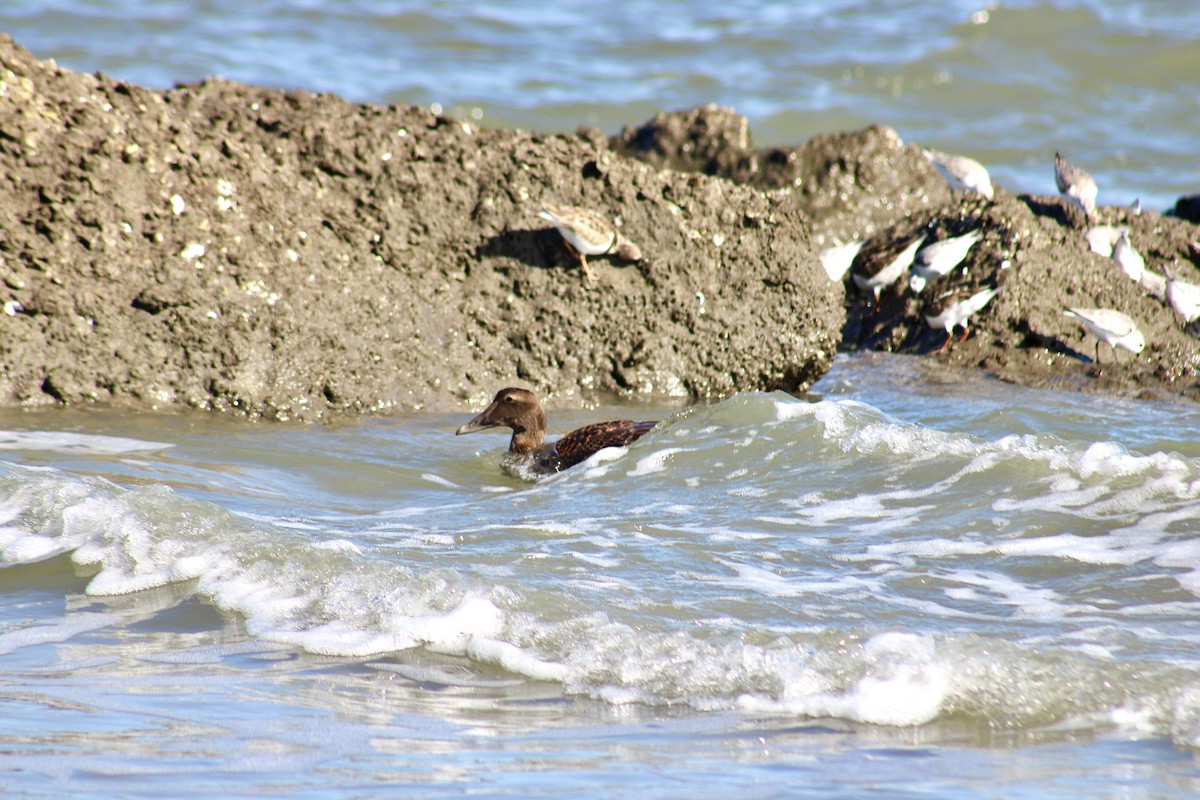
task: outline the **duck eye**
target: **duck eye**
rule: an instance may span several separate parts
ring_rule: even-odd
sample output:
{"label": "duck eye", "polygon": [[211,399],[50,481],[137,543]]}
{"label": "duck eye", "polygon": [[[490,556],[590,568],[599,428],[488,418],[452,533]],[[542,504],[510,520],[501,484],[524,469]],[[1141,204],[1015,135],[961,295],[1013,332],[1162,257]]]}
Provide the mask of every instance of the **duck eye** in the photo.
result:
{"label": "duck eye", "polygon": [[504,402],[509,403],[511,403],[510,404],[514,402],[514,397],[510,396],[506,396],[504,399]]}

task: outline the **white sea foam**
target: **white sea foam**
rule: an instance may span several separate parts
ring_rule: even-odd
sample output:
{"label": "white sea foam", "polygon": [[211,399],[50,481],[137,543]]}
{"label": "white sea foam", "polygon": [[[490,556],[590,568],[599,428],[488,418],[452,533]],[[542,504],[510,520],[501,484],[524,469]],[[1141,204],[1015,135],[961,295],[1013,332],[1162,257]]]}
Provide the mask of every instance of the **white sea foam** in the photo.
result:
{"label": "white sea foam", "polygon": [[737,577],[714,576],[712,580],[721,585],[753,591],[761,594],[778,597],[791,597],[837,593],[850,595],[867,596],[872,592],[879,591],[881,587],[877,582],[857,576],[845,576],[834,578],[821,578],[808,574],[804,575],[784,576],[766,568],[720,560],[723,564],[735,573]]}
{"label": "white sea foam", "polygon": [[981,589],[989,601],[1014,607],[1018,617],[1038,619],[1058,619],[1064,617],[1069,610],[1057,593],[1051,590],[1019,582],[1009,576],[994,572],[954,570],[941,575],[942,580],[963,584]]}
{"label": "white sea foam", "polygon": [[50,451],[97,455],[116,455],[152,453],[171,448],[174,444],[120,437],[82,434],[69,432],[35,431],[0,431],[0,450]]}
{"label": "white sea foam", "polygon": [[[665,472],[673,455],[688,451],[684,448],[662,448],[640,458],[632,469],[626,474],[630,477],[639,477],[651,474]],[[618,448],[610,448],[615,450]]]}
{"label": "white sea foam", "polygon": [[934,642],[926,636],[891,632],[881,634],[866,642],[858,654],[860,674],[845,686],[838,688],[827,677],[803,671],[791,678],[778,698],[752,693],[738,698],[738,706],[750,712],[801,714],[809,716],[830,716],[883,725],[918,725],[936,718],[945,707],[951,687],[949,666],[938,656]]}
{"label": "white sea foam", "polygon": [[[93,480],[82,493],[61,490],[64,485],[80,485],[65,476],[48,476],[36,481],[24,481],[7,502],[10,524],[4,528],[4,558],[13,563],[69,551],[76,563],[98,567],[86,590],[96,596],[127,594],[181,580],[195,580],[198,591],[220,607],[243,615],[250,631],[266,640],[298,645],[318,654],[366,655],[422,645],[441,652],[465,654],[470,647],[480,652],[504,652],[506,661],[520,661],[514,654],[488,647],[503,632],[505,614],[487,598],[455,588],[438,579],[413,583],[412,576],[382,564],[365,564],[358,548],[288,540],[283,530],[258,530],[248,521],[157,487],[126,490]],[[38,517],[36,532],[21,523],[35,511]],[[41,638],[58,635],[47,627]],[[94,618],[81,614],[80,623]]]}

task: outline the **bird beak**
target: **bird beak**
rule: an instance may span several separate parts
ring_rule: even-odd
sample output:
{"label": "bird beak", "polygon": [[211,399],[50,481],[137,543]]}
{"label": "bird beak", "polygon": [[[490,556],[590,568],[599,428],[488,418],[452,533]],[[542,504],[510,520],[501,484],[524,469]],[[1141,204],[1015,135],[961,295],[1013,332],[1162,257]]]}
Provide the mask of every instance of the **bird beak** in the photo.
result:
{"label": "bird beak", "polygon": [[490,419],[489,415],[493,407],[489,405],[483,412],[457,429],[456,435],[461,435],[475,432],[495,427],[498,427],[498,423]]}

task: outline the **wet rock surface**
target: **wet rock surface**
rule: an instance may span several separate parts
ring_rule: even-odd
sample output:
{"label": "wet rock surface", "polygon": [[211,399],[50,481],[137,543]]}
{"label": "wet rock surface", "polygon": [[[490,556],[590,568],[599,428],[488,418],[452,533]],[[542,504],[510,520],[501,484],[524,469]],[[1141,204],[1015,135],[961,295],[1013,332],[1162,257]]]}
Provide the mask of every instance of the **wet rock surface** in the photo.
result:
{"label": "wet rock surface", "polygon": [[[898,286],[871,307],[850,282],[830,282],[818,259],[822,247],[855,237],[898,237],[920,229],[938,237],[982,225],[985,234],[958,272],[926,290],[999,284],[1002,292],[973,322],[971,335],[935,357],[982,368],[1005,380],[1144,396],[1197,398],[1198,344],[1163,304],[1126,278],[1110,259],[1089,252],[1082,230],[1056,198],[1015,197],[999,189],[995,201],[952,194],[916,148],[885,127],[819,137],[796,148],[753,149],[745,118],[714,106],[667,114],[613,137],[490,131],[420,109],[357,105],[329,95],[276,91],[216,80],[162,92],[56,68],[0,37],[0,390],[5,405],[101,404],[212,409],[266,418],[310,420],[391,409],[454,408],[486,400],[502,385],[524,384],[560,407],[612,395],[714,399],[745,389],[807,390],[829,367],[838,347],[932,353],[946,337],[923,323],[919,298]],[[638,264],[591,256],[598,281],[590,287],[557,232],[535,215],[543,201],[585,206],[609,216],[646,256]],[[1102,207],[1101,221],[1125,225],[1152,270],[1164,263],[1185,279],[1200,282],[1189,245],[1200,232],[1186,220]],[[1061,312],[1064,305],[1118,307],[1139,321],[1149,345],[1141,355],[1092,365],[1093,343]]]}

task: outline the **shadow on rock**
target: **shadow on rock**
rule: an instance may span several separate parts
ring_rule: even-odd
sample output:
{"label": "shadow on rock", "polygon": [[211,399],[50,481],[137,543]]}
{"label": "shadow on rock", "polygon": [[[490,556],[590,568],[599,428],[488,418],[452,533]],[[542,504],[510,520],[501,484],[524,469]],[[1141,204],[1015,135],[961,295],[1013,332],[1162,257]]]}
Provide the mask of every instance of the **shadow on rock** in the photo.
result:
{"label": "shadow on rock", "polygon": [[532,267],[545,269],[562,268],[577,265],[577,261],[565,247],[561,236],[552,228],[540,228],[536,229],[509,229],[489,237],[475,249],[475,259],[492,258],[510,258]]}
{"label": "shadow on rock", "polygon": [[1080,212],[1073,209],[1060,199],[1021,194],[1017,196],[1018,200],[1026,205],[1036,216],[1051,219],[1059,225],[1068,228],[1074,227],[1083,216]]}

